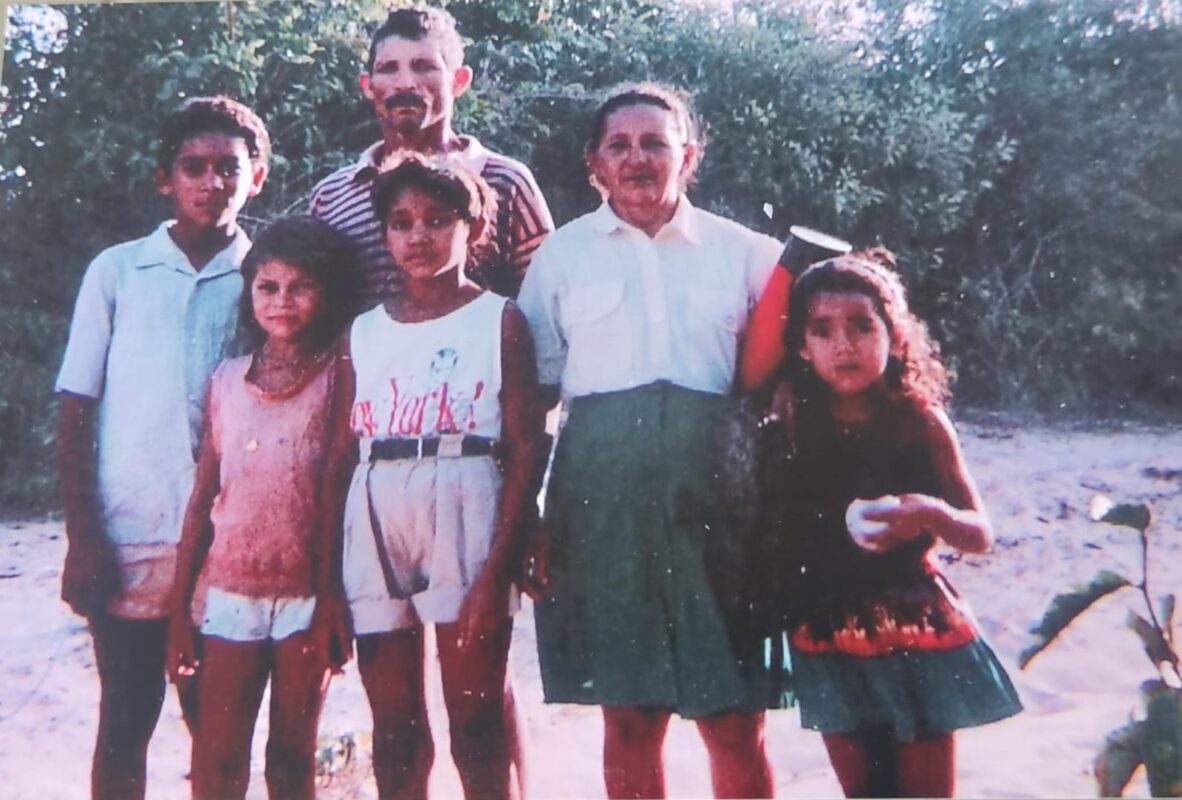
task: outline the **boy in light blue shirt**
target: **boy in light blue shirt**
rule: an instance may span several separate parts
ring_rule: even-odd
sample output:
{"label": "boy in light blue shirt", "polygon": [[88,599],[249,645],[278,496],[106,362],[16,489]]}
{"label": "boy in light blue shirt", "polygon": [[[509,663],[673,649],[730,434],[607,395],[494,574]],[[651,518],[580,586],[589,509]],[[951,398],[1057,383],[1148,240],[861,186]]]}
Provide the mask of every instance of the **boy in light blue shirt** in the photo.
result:
{"label": "boy in light blue shirt", "polygon": [[249,108],[225,97],[195,98],[165,118],[160,132],[156,189],[172,202],[174,217],[146,237],[105,249],[90,264],[83,279],[56,388],[59,394],[59,473],[69,546],[63,573],[62,599],[90,622],[101,686],[99,726],[92,771],[93,798],[144,798],[147,746],[163,704],[168,607],[183,516],[192,486],[206,386],[213,369],[234,347],[242,282],[238,268],[251,243],[236,221],[245,202],[260,191],[266,175],[271,144],[263,123]]}

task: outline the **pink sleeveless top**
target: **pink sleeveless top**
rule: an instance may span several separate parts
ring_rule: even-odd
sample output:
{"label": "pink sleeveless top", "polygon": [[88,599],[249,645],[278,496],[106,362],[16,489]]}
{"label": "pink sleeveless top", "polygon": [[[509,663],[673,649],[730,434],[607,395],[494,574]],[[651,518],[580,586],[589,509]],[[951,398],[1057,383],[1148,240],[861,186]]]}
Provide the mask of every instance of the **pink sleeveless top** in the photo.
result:
{"label": "pink sleeveless top", "polygon": [[213,443],[220,461],[220,490],[212,506],[213,541],[201,576],[205,585],[253,597],[303,597],[312,595],[312,551],[320,516],[321,482],[331,432],[327,430],[335,356],[326,358],[317,371],[284,393],[268,393],[245,380],[253,355],[224,361],[211,378],[209,411]]}

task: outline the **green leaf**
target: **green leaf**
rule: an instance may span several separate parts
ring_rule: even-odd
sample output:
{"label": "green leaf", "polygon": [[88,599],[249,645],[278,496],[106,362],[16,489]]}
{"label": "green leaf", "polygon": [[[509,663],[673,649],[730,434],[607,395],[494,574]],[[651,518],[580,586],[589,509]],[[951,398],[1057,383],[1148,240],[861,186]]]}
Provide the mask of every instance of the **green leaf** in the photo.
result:
{"label": "green leaf", "polygon": [[1109,733],[1093,762],[1093,768],[1098,786],[1099,795],[1103,797],[1120,797],[1137,769],[1142,763],[1142,741],[1145,735],[1143,722],[1132,722]]}
{"label": "green leaf", "polygon": [[1118,504],[1108,511],[1098,520],[1110,524],[1128,527],[1143,532],[1149,527],[1151,520],[1151,513],[1149,507],[1144,504]]}
{"label": "green leaf", "polygon": [[1141,685],[1141,690],[1146,712],[1142,742],[1142,757],[1146,767],[1150,793],[1154,797],[1182,797],[1182,692],[1167,686],[1161,681],[1149,681]]}
{"label": "green leaf", "polygon": [[1145,652],[1155,667],[1159,668],[1163,664],[1177,665],[1178,661],[1177,657],[1159,629],[1135,612],[1129,611],[1126,622],[1127,626],[1136,633],[1141,640]]}
{"label": "green leaf", "polygon": [[1035,637],[1035,641],[1019,655],[1019,668],[1024,669],[1031,660],[1040,653],[1080,615],[1096,602],[1107,595],[1132,584],[1127,578],[1108,570],[1103,570],[1096,574],[1088,585],[1057,595],[1044,613],[1042,620],[1030,631]]}

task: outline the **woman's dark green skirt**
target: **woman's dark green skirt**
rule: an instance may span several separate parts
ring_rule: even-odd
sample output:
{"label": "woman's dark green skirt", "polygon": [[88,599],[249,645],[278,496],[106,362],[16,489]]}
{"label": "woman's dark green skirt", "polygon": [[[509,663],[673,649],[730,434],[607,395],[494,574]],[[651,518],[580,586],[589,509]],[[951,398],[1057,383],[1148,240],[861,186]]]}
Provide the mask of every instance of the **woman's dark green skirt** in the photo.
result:
{"label": "woman's dark green skirt", "polygon": [[705,568],[706,538],[732,535],[714,489],[718,479],[716,433],[725,415],[733,412],[733,399],[660,382],[625,391],[574,398],[558,445],[547,497],[546,524],[551,540],[549,597],[535,606],[539,654],[546,702],[664,707],[690,719],[728,710],[755,711],[765,709],[772,676],[764,666],[762,648],[737,658]]}

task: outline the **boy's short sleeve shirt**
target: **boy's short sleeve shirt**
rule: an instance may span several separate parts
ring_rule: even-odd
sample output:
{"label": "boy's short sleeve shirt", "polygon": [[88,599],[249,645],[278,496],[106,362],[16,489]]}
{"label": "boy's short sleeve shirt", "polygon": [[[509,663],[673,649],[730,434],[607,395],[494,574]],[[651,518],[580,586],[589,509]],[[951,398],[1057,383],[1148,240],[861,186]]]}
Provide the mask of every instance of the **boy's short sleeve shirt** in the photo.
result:
{"label": "boy's short sleeve shirt", "polygon": [[91,262],[82,281],[56,390],[97,398],[97,464],[98,496],[106,534],[116,545],[173,544],[179,541],[182,519],[192,487],[208,380],[219,361],[236,353],[238,304],[243,287],[239,267],[251,243],[243,232],[198,272],[168,235],[168,222],[147,237],[107,248]]}

